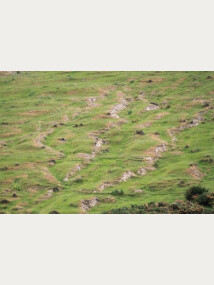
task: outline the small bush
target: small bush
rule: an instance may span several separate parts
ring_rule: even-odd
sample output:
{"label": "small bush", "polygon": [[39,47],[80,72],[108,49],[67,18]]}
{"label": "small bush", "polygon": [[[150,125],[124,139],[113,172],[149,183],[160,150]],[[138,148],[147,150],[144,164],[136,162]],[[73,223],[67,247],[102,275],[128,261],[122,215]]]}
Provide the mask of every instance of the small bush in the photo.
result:
{"label": "small bush", "polygon": [[113,191],[112,190],[111,195],[118,196],[124,195],[124,194],[123,190],[117,190],[117,189]]}
{"label": "small bush", "polygon": [[195,200],[199,205],[206,206],[212,206],[213,202],[213,198],[212,197],[208,195],[203,193],[203,194],[198,196]]}
{"label": "small bush", "polygon": [[140,130],[137,130],[136,133],[138,135],[145,135],[144,131]]}
{"label": "small bush", "polygon": [[198,197],[198,196],[206,193],[209,191],[205,188],[200,186],[194,186],[190,188],[186,191],[186,192],[185,196],[188,201],[191,201]]}

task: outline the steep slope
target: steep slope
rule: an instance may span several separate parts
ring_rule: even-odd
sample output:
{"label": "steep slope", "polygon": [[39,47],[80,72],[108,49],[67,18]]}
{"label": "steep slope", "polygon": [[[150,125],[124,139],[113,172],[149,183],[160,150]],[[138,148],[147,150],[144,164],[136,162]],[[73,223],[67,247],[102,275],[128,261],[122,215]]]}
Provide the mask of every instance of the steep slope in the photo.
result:
{"label": "steep slope", "polygon": [[[47,213],[54,211],[61,213],[100,213],[115,208],[154,201],[159,202],[163,201],[171,203],[177,199],[183,200],[186,189],[192,185],[200,184],[213,191],[214,167],[213,156],[214,122],[214,72],[32,72],[10,73],[2,72],[0,76],[0,207],[1,213]],[[124,194],[119,194],[122,189]]]}

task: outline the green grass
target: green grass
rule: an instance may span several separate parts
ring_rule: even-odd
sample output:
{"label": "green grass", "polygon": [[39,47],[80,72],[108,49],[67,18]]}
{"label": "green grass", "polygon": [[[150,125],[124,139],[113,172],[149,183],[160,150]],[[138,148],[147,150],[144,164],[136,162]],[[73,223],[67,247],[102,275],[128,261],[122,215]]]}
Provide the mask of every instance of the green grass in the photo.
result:
{"label": "green grass", "polygon": [[[213,191],[214,171],[214,126],[214,113],[212,108],[214,101],[214,72],[21,72],[21,74],[0,74],[0,200],[7,199],[9,204],[0,204],[0,212],[5,213],[48,213],[52,210],[56,210],[61,213],[81,213],[80,202],[85,199],[98,198],[99,202],[96,206],[89,209],[88,213],[102,213],[116,208],[127,207],[133,204],[141,204],[153,201],[158,202],[164,201],[170,203],[179,199],[184,201],[184,194],[188,187],[199,184]],[[158,138],[168,144],[167,150],[155,164],[157,170],[149,172],[144,176],[137,175],[126,181],[117,184],[102,191],[98,191],[98,187],[104,182],[116,181],[128,170],[137,174],[138,169],[146,165],[142,157],[149,148],[161,145],[153,135],[155,131],[159,133]],[[192,120],[199,111],[208,110],[203,114],[204,122],[193,128],[187,128],[176,134],[177,141],[172,143],[168,130],[181,125],[180,119]],[[98,132],[100,138],[108,142],[102,146],[101,151],[87,164],[79,154],[84,153],[91,154],[94,147],[94,140],[91,134]],[[129,105],[119,113],[120,119],[110,117],[108,113],[119,101],[118,92],[123,92],[125,99],[129,100]],[[187,171],[192,163],[205,175],[199,178],[194,178]],[[83,168],[72,176],[68,181],[64,181],[66,174],[78,164],[84,164]],[[144,112],[145,108],[151,101],[160,105],[159,110]],[[43,148],[36,145],[36,139],[41,134],[46,134],[43,144],[47,147]],[[52,197],[44,198],[48,191],[57,186],[60,191],[53,193]],[[87,98],[96,98],[95,107],[89,107]],[[118,124],[106,132],[100,133],[110,123]],[[123,190],[124,195],[111,195],[116,190]],[[136,135],[136,130],[143,129],[145,135]],[[144,91],[145,100],[138,100],[138,96]],[[142,128],[144,122],[152,122],[149,126]],[[204,106],[202,100],[209,103],[209,107]],[[143,193],[134,193],[138,189],[142,189]],[[164,113],[161,118],[157,119],[156,115]],[[55,160],[55,164],[50,164],[49,160]],[[16,198],[12,197],[14,193],[18,194]],[[58,141],[65,137],[65,142]],[[123,120],[123,124],[116,123]]]}

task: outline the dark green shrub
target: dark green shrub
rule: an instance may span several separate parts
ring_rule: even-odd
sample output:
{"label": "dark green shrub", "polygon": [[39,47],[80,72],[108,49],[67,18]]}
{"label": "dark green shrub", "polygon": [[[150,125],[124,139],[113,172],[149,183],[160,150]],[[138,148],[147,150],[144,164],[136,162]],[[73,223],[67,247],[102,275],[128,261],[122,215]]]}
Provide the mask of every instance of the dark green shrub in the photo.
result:
{"label": "dark green shrub", "polygon": [[204,194],[199,195],[195,200],[199,205],[208,206],[212,206],[213,202],[213,198],[209,195],[202,193]]}
{"label": "dark green shrub", "polygon": [[205,188],[200,186],[193,186],[187,190],[185,196],[188,201],[191,201],[195,199],[200,195],[207,193],[209,191]]}

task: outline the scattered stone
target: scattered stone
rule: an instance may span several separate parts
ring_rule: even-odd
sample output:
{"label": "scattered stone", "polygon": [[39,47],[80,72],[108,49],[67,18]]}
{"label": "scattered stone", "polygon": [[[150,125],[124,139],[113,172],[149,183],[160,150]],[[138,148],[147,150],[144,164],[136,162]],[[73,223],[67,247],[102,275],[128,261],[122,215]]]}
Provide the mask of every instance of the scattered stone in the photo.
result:
{"label": "scattered stone", "polygon": [[120,182],[124,182],[131,178],[132,177],[136,176],[133,172],[129,171],[126,171],[123,175],[119,181]]}
{"label": "scattered stone", "polygon": [[108,113],[111,117],[115,118],[119,118],[119,117],[118,113],[123,110],[125,109],[128,104],[128,101],[126,99],[122,98],[121,103],[118,104],[114,106],[112,110]]}
{"label": "scattered stone", "polygon": [[95,206],[96,206],[99,201],[99,199],[95,197],[95,198],[90,199],[86,200],[82,200],[80,204],[80,206],[84,213],[85,212],[86,212],[91,208]]}
{"label": "scattered stone", "polygon": [[96,102],[96,98],[89,98],[89,100],[88,98],[89,102],[93,103]]}
{"label": "scattered stone", "polygon": [[190,127],[194,127],[199,125],[199,123],[203,121],[203,117],[199,114],[195,117],[197,118],[195,118],[191,121],[190,122],[187,126]]}
{"label": "scattered stone", "polygon": [[81,165],[76,165],[66,176],[64,179],[64,181],[68,181],[69,177],[73,175],[77,172],[81,170]]}
{"label": "scattered stone", "polygon": [[146,111],[150,111],[159,109],[159,105],[155,103],[149,103],[151,104],[147,106],[145,110]]}
{"label": "scattered stone", "polygon": [[134,193],[146,193],[144,191],[140,189],[136,189],[135,191],[134,189]]}
{"label": "scattered stone", "polygon": [[142,167],[136,172],[140,175],[143,176],[147,173],[146,168]]}
{"label": "scattered stone", "polygon": [[161,153],[166,151],[167,149],[166,145],[164,144],[161,145],[156,147],[155,150],[156,155],[159,156],[160,154]]}

